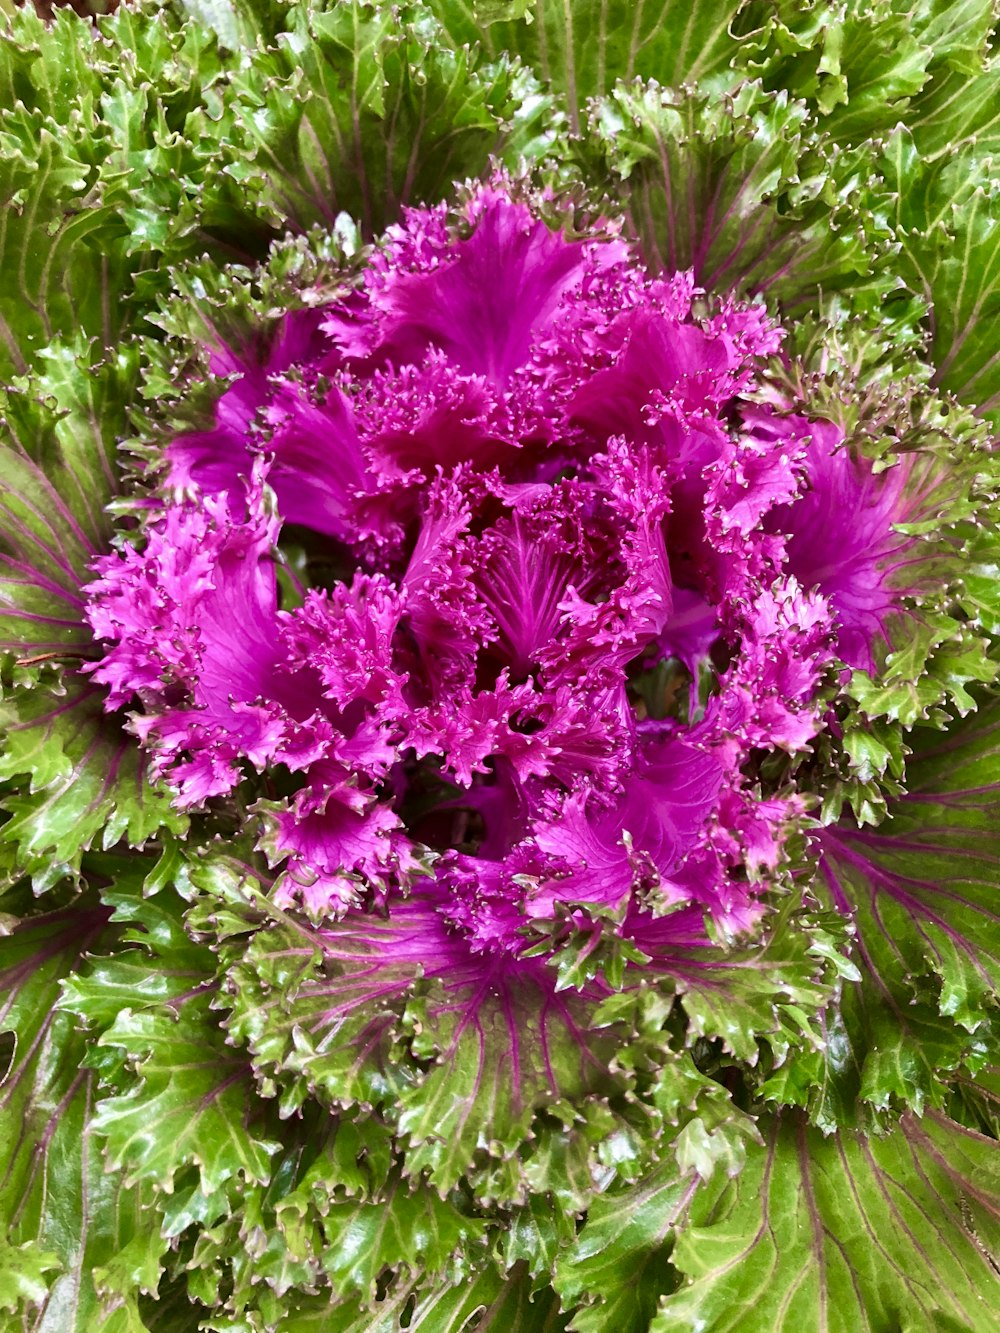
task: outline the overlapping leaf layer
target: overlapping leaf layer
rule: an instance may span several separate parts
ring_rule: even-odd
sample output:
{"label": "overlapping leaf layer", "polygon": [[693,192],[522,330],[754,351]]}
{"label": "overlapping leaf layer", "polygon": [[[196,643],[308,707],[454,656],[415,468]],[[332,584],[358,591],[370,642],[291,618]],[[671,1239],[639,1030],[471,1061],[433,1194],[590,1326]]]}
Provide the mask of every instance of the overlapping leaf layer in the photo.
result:
{"label": "overlapping leaf layer", "polygon": [[[126,1333],[677,1331],[993,1329],[998,1301],[1000,877],[1000,561],[995,431],[1000,418],[997,8],[988,0],[709,0],[460,0],[204,0],[26,7],[0,0],[0,1142],[0,1321],[4,1328]],[[539,906],[510,966],[493,965],[498,895],[465,893],[482,830],[448,810],[457,787],[503,794],[472,771],[413,768],[389,808],[414,838],[402,857],[318,865],[300,785],[237,752],[225,782],[178,802],[179,774],[135,740],[144,724],[107,710],[86,586],[143,546],[164,501],[204,508],[206,451],[250,439],[233,475],[252,485],[252,453],[311,469],[312,489],[289,516],[279,467],[254,502],[264,545],[286,518],[272,596],[299,628],[284,650],[317,652],[332,612],[349,617],[345,475],[318,467],[308,440],[339,438],[334,394],[345,393],[397,471],[364,512],[419,570],[416,516],[392,506],[418,471],[405,373],[415,320],[438,349],[461,334],[480,397],[497,378],[496,320],[458,331],[434,315],[447,283],[383,301],[376,334],[358,312],[362,277],[406,252],[413,276],[448,270],[445,251],[397,227],[417,207],[458,247],[476,236],[475,181],[523,191],[551,244],[628,243],[653,280],[688,271],[699,328],[762,302],[785,338],[699,420],[732,433],[744,422],[743,451],[717,479],[719,542],[750,534],[823,598],[831,620],[800,740],[774,743],[773,642],[726,706],[747,746],[727,772],[780,826],[781,857],[757,855],[746,829],[728,892],[751,911],[737,924],[716,910],[692,933],[645,860],[634,813],[577,863],[565,859],[575,807],[534,849],[563,859],[571,889],[552,888],[526,860],[504,884]],[[530,690],[539,624],[556,624],[501,460],[496,491],[479,490],[464,533],[517,588],[518,620],[485,575],[476,584],[514,689]],[[733,673],[731,656],[700,654],[694,642],[626,674],[635,716],[669,730],[694,724]],[[642,354],[612,353],[590,324],[575,367],[606,376],[572,408],[586,427],[628,408]],[[159,606],[148,641],[175,672],[127,698],[139,719],[170,714],[205,663]],[[638,520],[606,589],[575,588],[579,615],[637,614]],[[301,352],[331,310],[367,388]],[[370,643],[353,667],[327,653],[325,688],[390,694]],[[442,617],[442,563],[426,558],[435,622],[405,631],[432,644],[470,629],[467,602]],[[820,423],[838,447],[783,458],[775,419]],[[168,534],[138,580],[147,598],[177,586]],[[688,390],[641,407],[640,430],[692,419]],[[507,757],[542,751],[545,718],[506,733]],[[443,415],[423,438],[440,468],[437,520],[447,517]],[[444,732],[460,753],[457,719],[426,711],[429,755]],[[299,394],[323,417],[311,436],[286,405]],[[551,337],[529,373],[557,387]],[[457,385],[443,374],[430,409],[446,414]],[[489,447],[513,429],[491,405]],[[299,840],[289,861],[289,812],[298,796]],[[345,820],[365,803],[347,783]],[[552,556],[565,595],[570,556]],[[545,484],[578,485],[564,465]]]}

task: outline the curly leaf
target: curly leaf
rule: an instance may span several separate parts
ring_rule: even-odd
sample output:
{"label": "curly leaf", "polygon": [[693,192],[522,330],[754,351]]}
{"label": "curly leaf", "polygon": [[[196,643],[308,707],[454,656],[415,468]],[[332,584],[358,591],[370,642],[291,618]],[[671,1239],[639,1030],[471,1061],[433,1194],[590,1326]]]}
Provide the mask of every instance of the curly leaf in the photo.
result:
{"label": "curly leaf", "polygon": [[503,67],[479,75],[473,72],[469,51],[455,51],[439,38],[425,13],[415,25],[408,10],[397,12],[364,0],[352,0],[323,11],[300,3],[288,13],[289,30],[279,35],[274,45],[234,76],[240,138],[226,171],[269,210],[276,224],[286,229],[291,221],[302,231],[317,221],[330,226],[342,212],[359,220],[368,236],[380,232],[407,202],[433,202],[445,194],[454,180],[483,171],[503,142],[503,121],[517,106],[509,69]]}
{"label": "curly leaf", "polygon": [[596,4],[583,0],[519,0],[515,5],[438,3],[432,7],[456,42],[480,40],[493,58],[504,51],[519,54],[546,82],[566,99],[572,128],[577,133],[584,122],[587,99],[607,94],[618,80],[653,77],[666,86],[675,87],[726,72],[739,47],[729,28],[741,6],[738,0],[717,0],[692,6],[681,0],[640,0],[639,5],[617,0]]}
{"label": "curly leaf", "polygon": [[11,1063],[0,1083],[0,1132],[4,1169],[0,1183],[0,1311],[22,1314],[25,1327],[58,1328],[68,1333],[115,1333],[123,1329],[141,1329],[137,1301],[140,1291],[155,1292],[165,1243],[149,1220],[147,1191],[126,1186],[120,1176],[106,1173],[94,1122],[94,1076],[83,1066],[87,1046],[68,1015],[57,1009],[60,981],[78,968],[87,971],[86,954],[107,937],[109,912],[92,898],[84,898],[67,909],[29,918],[0,940],[0,1033],[14,1035]]}
{"label": "curly leaf", "polygon": [[8,879],[30,873],[37,892],[47,888],[69,872],[78,874],[83,853],[96,841],[104,850],[124,839],[132,845],[142,845],[163,828],[182,832],[188,820],[171,809],[167,790],[152,787],[144,775],[144,761],[135,740],[102,712],[100,692],[71,679],[65,686],[16,690],[0,701],[0,727],[4,732],[5,751],[0,759],[0,778],[20,778],[19,789],[1,802],[9,817],[0,830],[0,849],[5,857],[1,867]]}
{"label": "curly leaf", "polygon": [[768,95],[758,83],[745,83],[722,96],[713,90],[678,92],[653,84],[619,86],[595,108],[593,129],[605,157],[601,168],[620,182],[618,190],[648,262],[660,270],[693,269],[700,286],[760,294],[796,310],[815,300],[817,290],[858,289],[884,281],[873,273],[881,231],[868,211],[864,185],[870,170],[865,151],[816,148],[805,107],[783,93]]}
{"label": "curly leaf", "polygon": [[[475,954],[450,932],[428,895],[416,889],[408,900],[397,902],[388,918],[356,912],[318,929],[290,920],[257,929],[249,941],[239,926],[238,945],[226,947],[230,1035],[249,1046],[261,1076],[276,1082],[288,1107],[297,1107],[308,1092],[343,1111],[376,1107],[399,1128],[408,1175],[426,1174],[443,1195],[471,1170],[489,1171],[493,1190],[521,1195],[527,1167],[517,1154],[531,1139],[536,1115],[549,1110],[569,1126],[582,1119],[588,1098],[623,1085],[608,1066],[621,1037],[614,1026],[592,1028],[593,1000],[554,990],[554,978],[543,962]],[[248,867],[214,857],[195,872],[196,881],[213,895],[195,914],[199,930],[229,929],[229,908],[219,909],[219,900],[233,904],[237,918],[260,892]]]}
{"label": "curly leaf", "polygon": [[417,1284],[403,1287],[369,1310],[352,1309],[349,1304],[323,1299],[300,1298],[293,1306],[289,1326],[302,1333],[396,1333],[403,1327],[416,1333],[524,1333],[566,1333],[569,1317],[560,1312],[558,1299],[550,1289],[535,1291],[520,1265],[507,1275],[490,1266],[473,1273],[461,1282],[424,1291]]}
{"label": "curly leaf", "polygon": [[908,765],[908,792],[889,805],[889,818],[879,829],[860,829],[846,821],[821,833],[821,886],[840,910],[853,916],[857,930],[856,957],[863,981],[845,992],[844,1009],[853,1065],[862,1098],[881,1108],[896,1100],[920,1108],[926,1097],[939,1105],[947,1087],[948,1072],[966,1063],[981,1064],[983,1040],[995,1011],[1000,980],[1000,916],[997,911],[1000,790],[997,773],[1000,714],[995,700],[955,727],[947,737],[925,739]]}
{"label": "curly leaf", "polygon": [[668,1257],[674,1228],[687,1209],[699,1182],[695,1172],[681,1173],[674,1165],[663,1165],[624,1191],[603,1195],[595,1200],[573,1245],[566,1247],[558,1263],[554,1284],[566,1306],[581,1305],[569,1326],[576,1333],[598,1333],[611,1326],[622,1333],[646,1333],[661,1296],[675,1285]]}
{"label": "curly leaf", "polygon": [[933,382],[996,423],[1000,409],[1000,358],[996,355],[994,329],[1000,306],[1000,190],[984,165],[961,154],[931,163],[920,157],[910,131],[900,125],[888,143],[883,166],[892,192],[890,221],[901,248],[900,274],[912,291],[925,298],[929,305],[930,351],[936,370]]}
{"label": "curly leaf", "polygon": [[115,466],[115,433],[124,429],[126,404],[137,385],[138,356],[134,347],[123,352],[114,365],[93,365],[90,350],[75,344],[53,344],[41,352],[41,371],[0,395],[0,651],[17,652],[28,664],[65,655],[86,655],[93,640],[83,620],[83,585],[91,579],[90,565],[109,545],[112,524],[104,508],[118,489]]}
{"label": "curly leaf", "polygon": [[105,896],[118,907],[115,919],[136,923],[125,939],[141,941],[153,952],[135,948],[95,962],[91,976],[70,984],[64,1006],[92,1022],[109,1019],[95,1042],[94,1062],[101,1066],[101,1052],[111,1050],[118,1069],[129,1069],[129,1078],[116,1074],[125,1087],[100,1101],[93,1124],[106,1141],[109,1163],[125,1171],[128,1182],[145,1181],[170,1194],[178,1171],[187,1166],[196,1166],[203,1194],[208,1198],[234,1179],[265,1184],[270,1176],[270,1160],[281,1146],[258,1129],[263,1109],[256,1107],[251,1071],[245,1056],[227,1046],[212,1007],[216,986],[211,952],[188,943],[180,923],[181,902],[171,890],[143,900],[140,886],[129,893],[120,871],[118,887]]}
{"label": "curly leaf", "polygon": [[905,114],[909,99],[924,87],[933,47],[922,35],[918,18],[891,0],[858,0],[850,6],[823,3],[804,5],[791,0],[776,0],[774,4],[750,5],[750,17],[760,16],[760,31],[749,42],[758,49],[748,53],[751,66],[762,71],[766,87],[773,92],[780,89],[816,108],[823,132],[842,142],[859,142],[895,125]]}

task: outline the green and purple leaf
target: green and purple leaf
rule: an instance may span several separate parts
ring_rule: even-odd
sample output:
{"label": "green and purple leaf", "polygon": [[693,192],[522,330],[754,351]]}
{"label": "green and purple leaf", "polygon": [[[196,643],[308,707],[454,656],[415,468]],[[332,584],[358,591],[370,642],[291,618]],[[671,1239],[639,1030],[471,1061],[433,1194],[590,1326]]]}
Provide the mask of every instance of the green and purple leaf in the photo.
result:
{"label": "green and purple leaf", "polygon": [[769,95],[759,83],[747,82],[724,94],[711,89],[680,91],[653,83],[620,85],[594,109],[592,133],[603,154],[592,167],[611,176],[648,264],[659,270],[693,269],[696,281],[708,289],[758,294],[799,315],[816,301],[818,290],[882,288],[876,261],[885,232],[868,211],[865,189],[872,168],[867,152],[818,143],[805,106],[783,93]]}
{"label": "green and purple leaf", "polygon": [[292,224],[301,231],[318,222],[330,227],[341,213],[357,220],[370,238],[396,219],[403,204],[436,202],[456,180],[485,170],[491,154],[501,152],[520,100],[509,62],[477,72],[470,52],[451,49],[435,32],[427,14],[391,11],[368,0],[352,0],[323,10],[297,4],[288,14],[289,29],[234,78],[239,132],[226,170],[283,229]]}
{"label": "green and purple leaf", "polygon": [[87,1043],[70,1016],[57,1008],[61,981],[78,968],[87,971],[86,953],[109,940],[109,911],[90,895],[61,910],[27,918],[0,940],[0,1030],[13,1036],[8,1068],[0,1083],[0,1137],[4,1165],[0,1185],[0,1271],[3,1275],[0,1308],[10,1319],[9,1327],[68,1329],[112,1333],[140,1328],[137,1302],[140,1292],[155,1292],[165,1243],[147,1217],[148,1190],[126,1186],[120,1177],[106,1174],[94,1121],[96,1079],[86,1067]]}
{"label": "green and purple leaf", "polygon": [[608,94],[617,81],[653,77],[666,86],[676,87],[725,74],[738,49],[740,40],[729,31],[741,7],[739,0],[714,0],[693,6],[681,0],[641,0],[636,4],[615,0],[595,5],[587,0],[517,0],[508,4],[461,0],[457,3],[434,3],[433,8],[456,43],[480,40],[492,58],[507,52],[518,54],[545,82],[565,99],[572,131],[578,134],[585,125],[588,100]]}
{"label": "green and purple leaf", "polygon": [[844,1131],[827,1138],[792,1119],[773,1121],[765,1145],[753,1154],[739,1178],[705,1187],[694,1196],[671,1259],[686,1280],[677,1292],[666,1297],[650,1326],[652,1333],[688,1333],[694,1326],[706,1333],[820,1333],[915,1333],[929,1328],[977,1333],[992,1330],[1000,1284],[995,1256],[1000,1233],[1000,1172],[994,1143],[931,1111],[922,1120],[908,1115],[889,1135],[870,1138]]}
{"label": "green and purple leaf", "polygon": [[996,903],[1000,857],[1000,769],[1000,719],[996,703],[992,701],[943,736],[931,734],[922,740],[908,764],[908,792],[889,805],[889,819],[878,829],[861,829],[848,822],[823,830],[818,839],[821,853],[819,885],[837,908],[853,917],[856,930],[855,955],[863,981],[845,991],[844,1010],[852,1079],[861,1099],[875,1106],[941,1104],[952,1072],[965,1066],[975,1071],[984,1060],[1000,984],[1000,914]]}
{"label": "green and purple leaf", "polygon": [[[344,1111],[375,1106],[398,1127],[408,1174],[424,1174],[444,1194],[473,1169],[509,1171],[515,1196],[523,1189],[517,1153],[530,1140],[535,1119],[542,1111],[573,1123],[591,1096],[612,1094],[624,1085],[608,1068],[620,1039],[614,1026],[592,1028],[593,999],[554,990],[554,977],[543,962],[477,955],[448,930],[430,900],[416,891],[409,900],[396,903],[388,918],[354,913],[318,929],[288,918],[261,927],[234,952],[226,983],[229,1034],[248,1045],[261,1075],[278,1077],[289,1105],[298,1105],[307,1092]],[[243,911],[261,895],[246,867],[215,860],[194,876],[221,899],[239,902]],[[210,900],[199,909],[198,923],[217,914]]]}

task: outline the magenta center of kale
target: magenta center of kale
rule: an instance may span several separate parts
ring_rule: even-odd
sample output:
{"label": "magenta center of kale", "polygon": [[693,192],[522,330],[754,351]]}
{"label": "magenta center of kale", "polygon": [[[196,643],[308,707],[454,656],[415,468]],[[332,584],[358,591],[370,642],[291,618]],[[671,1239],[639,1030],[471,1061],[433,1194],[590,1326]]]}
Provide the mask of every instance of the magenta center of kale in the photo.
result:
{"label": "magenta center of kale", "polygon": [[[261,777],[270,795],[257,804],[261,848],[278,869],[275,897],[321,915],[419,895],[476,949],[516,949],[526,924],[576,909],[619,914],[626,931],[669,920],[679,940],[702,939],[705,913],[729,931],[755,919],[754,883],[781,863],[787,827],[803,810],[801,798],[761,782],[762,759],[803,753],[824,722],[819,688],[832,661],[869,667],[897,598],[887,574],[907,541],[896,534],[904,469],[881,479],[843,447],[838,427],[753,401],[767,360],[780,349],[781,333],[759,305],[705,304],[687,274],[653,279],[608,228],[578,239],[554,204],[523,199],[503,180],[473,188],[455,228],[443,208],[410,211],[376,251],[351,296],[327,307],[291,313],[253,353],[217,349],[218,370],[237,377],[219,403],[214,428],[173,442],[163,503],[138,543],[100,561],[89,617],[106,650],[93,675],[109,689],[109,707],[139,707],[134,724],[181,806],[198,809]],[[856,501],[857,521],[845,535],[836,517]]]}

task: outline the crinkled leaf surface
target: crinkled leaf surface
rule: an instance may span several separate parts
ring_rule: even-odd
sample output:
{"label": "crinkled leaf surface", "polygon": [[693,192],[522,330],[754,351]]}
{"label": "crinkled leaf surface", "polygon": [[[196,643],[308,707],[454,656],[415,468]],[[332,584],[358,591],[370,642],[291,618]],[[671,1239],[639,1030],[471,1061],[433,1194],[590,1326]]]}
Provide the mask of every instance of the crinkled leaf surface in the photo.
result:
{"label": "crinkled leaf surface", "polygon": [[994,157],[1000,145],[1000,69],[994,63],[971,74],[963,70],[949,70],[945,76],[930,83],[914,102],[912,115],[907,121],[919,152],[929,158],[937,158],[948,154],[965,141],[985,157]]}
{"label": "crinkled leaf surface", "polygon": [[235,78],[239,135],[226,171],[257,199],[283,229],[293,222],[301,230],[318,221],[330,226],[342,212],[359,220],[368,236],[380,232],[406,202],[434,202],[446,193],[454,180],[483,171],[490,155],[503,147],[506,118],[516,110],[518,100],[506,66],[474,73],[470,52],[453,50],[435,32],[428,13],[392,10],[365,0],[353,0],[323,10],[300,3],[289,12],[289,28]]}
{"label": "crinkled leaf surface", "polygon": [[[426,1176],[444,1194],[472,1169],[494,1159],[510,1163],[514,1180],[520,1175],[516,1155],[529,1140],[536,1114],[545,1109],[574,1118],[590,1095],[612,1093],[619,1083],[608,1068],[618,1040],[613,1027],[594,1031],[587,1017],[594,1005],[571,993],[554,993],[541,964],[524,966],[511,977],[480,959],[459,956],[440,916],[416,897],[397,905],[387,919],[355,913],[320,930],[289,921],[258,929],[250,941],[233,950],[225,988],[232,1012],[226,1023],[233,1037],[248,1044],[262,1073],[292,1076],[284,1093],[295,1106],[309,1090],[337,1108],[377,1105],[399,1127],[408,1173]],[[237,863],[215,859],[195,876],[221,898],[245,906],[259,891]]]}
{"label": "crinkled leaf surface", "polygon": [[996,907],[1000,842],[997,822],[999,717],[997,702],[991,702],[943,736],[929,735],[908,763],[908,793],[889,805],[890,818],[878,829],[859,829],[846,822],[821,833],[821,883],[839,908],[854,915],[857,932],[855,955],[863,980],[845,991],[844,1010],[851,1053],[844,1061],[844,1074],[858,1080],[859,1096],[880,1108],[896,1102],[921,1106],[925,1098],[940,1102],[949,1071],[968,1061],[974,1069],[982,1062],[1000,980],[1000,916]]}
{"label": "crinkled leaf surface", "polygon": [[84,586],[92,576],[89,565],[109,544],[112,523],[104,507],[119,488],[114,460],[116,433],[124,429],[128,400],[136,389],[138,356],[132,347],[111,363],[92,364],[89,348],[53,343],[41,360],[42,372],[0,395],[0,650],[11,655],[17,675],[40,681],[36,687],[20,686],[0,701],[0,726],[6,734],[0,776],[20,779],[23,786],[4,803],[10,817],[0,833],[9,854],[5,874],[31,873],[37,888],[47,887],[68,867],[77,872],[82,851],[96,841],[106,848],[122,838],[139,845],[164,825],[179,829],[186,822],[171,810],[167,792],[153,789],[144,776],[145,761],[119,721],[104,715],[102,693],[88,685],[78,669],[94,649],[89,627],[83,622]]}
{"label": "crinkled leaf surface", "polygon": [[596,1333],[610,1326],[624,1333],[640,1333],[648,1328],[662,1294],[672,1289],[677,1278],[668,1260],[673,1231],[699,1185],[694,1172],[683,1173],[673,1164],[664,1164],[628,1189],[597,1198],[588,1213],[586,1221],[573,1243],[564,1249],[556,1269],[555,1286],[567,1307],[579,1306],[570,1326],[576,1333]]}
{"label": "crinkled leaf surface", "polygon": [[458,1251],[483,1235],[486,1227],[481,1219],[467,1217],[452,1203],[426,1188],[411,1189],[407,1183],[396,1176],[378,1196],[367,1201],[339,1200],[331,1203],[321,1223],[328,1242],[321,1262],[336,1291],[342,1295],[355,1290],[371,1299],[381,1274],[404,1263],[417,1275],[425,1277],[447,1271],[451,1259]]}
{"label": "crinkled leaf surface", "polygon": [[648,263],[662,270],[693,268],[698,282],[709,288],[759,293],[797,309],[814,301],[818,287],[828,292],[850,284],[853,290],[873,282],[873,255],[877,250],[880,229],[866,213],[865,182],[870,171],[865,151],[814,144],[805,106],[783,92],[772,95],[752,81],[722,95],[711,89],[681,92],[652,83],[621,85],[594,109],[593,134],[605,153],[601,169],[622,182],[617,188]]}
{"label": "crinkled leaf surface", "polygon": [[752,1065],[758,1057],[758,1043],[765,1040],[778,1064],[784,1061],[789,1052],[820,1041],[815,1022],[836,993],[840,977],[853,974],[839,954],[844,924],[834,916],[812,920],[785,910],[762,941],[726,952],[703,950],[700,957],[691,952],[671,960],[678,993],[690,1024],[690,1040],[700,1037],[720,1040],[725,1050]]}
{"label": "crinkled leaf surface", "polygon": [[110,207],[94,207],[87,197],[89,170],[72,143],[53,121],[22,106],[0,118],[0,197],[5,200],[4,226],[0,236],[0,260],[5,276],[0,305],[0,368],[5,376],[24,372],[39,351],[58,335],[68,336],[81,328],[110,348],[121,328],[122,294],[132,284],[126,267],[107,261],[112,241],[122,235],[121,221]]}
{"label": "crinkled leaf surface", "polygon": [[[936,383],[988,417],[997,411],[997,74],[989,0],[888,0],[683,4],[675,0],[465,0],[435,6],[194,0],[165,5],[135,0],[95,27],[63,10],[48,27],[23,5],[0,40],[0,376],[7,385],[0,404],[0,641],[16,688],[5,697],[3,871],[57,891],[68,866],[83,896],[41,917],[22,885],[4,903],[24,919],[0,944],[3,1021],[0,1116],[6,1147],[1,1192],[0,1321],[62,1333],[282,1329],[350,1333],[516,1333],[793,1328],[904,1333],[993,1327],[996,1238],[995,1145],[943,1116],[996,1133],[995,998],[998,973],[995,709],[974,686],[994,670],[981,638],[998,630],[993,521],[975,539],[974,564],[941,577],[961,603],[936,605],[923,641],[899,645],[909,694],[878,682],[857,703],[845,738],[863,824],[824,829],[819,892],[853,919],[855,980],[838,931],[797,920],[764,947],[682,958],[645,1000],[613,995],[596,1027],[592,1003],[536,984],[485,989],[426,929],[407,954],[392,916],[318,930],[229,890],[193,889],[176,847],[142,888],[140,870],[89,851],[179,828],[163,796],[145,787],[135,749],[72,670],[90,647],[78,612],[91,558],[108,547],[117,450],[138,385],[134,335],[177,331],[154,307],[193,254],[181,306],[208,290],[233,307],[235,285],[210,276],[231,260],[250,266],[289,227],[288,265],[312,222],[372,237],[409,201],[434,201],[500,156],[556,154],[562,175],[617,194],[651,264],[693,267],[704,285],[764,294],[790,325],[820,304],[845,322],[877,327],[894,385],[926,342]],[[783,1113],[760,1146],[735,1096],[803,1107],[827,1139]],[[184,394],[197,366],[151,352],[145,395]],[[851,1127],[860,1101],[889,1118],[902,1105],[931,1108],[882,1137],[863,1138]],[[943,703],[972,716],[941,735],[904,734]],[[289,297],[277,287],[255,294],[252,316],[269,318]],[[172,883],[195,901],[189,924],[213,946],[192,945]],[[330,275],[300,268],[292,277],[315,300]],[[98,883],[117,920],[83,886]]]}
{"label": "crinkled leaf surface", "polygon": [[783,89],[815,106],[823,131],[839,141],[857,142],[892,127],[905,112],[909,98],[919,92],[928,78],[927,70],[933,56],[933,40],[919,22],[931,5],[904,6],[889,0],[864,0],[848,6],[825,3],[802,5],[779,0],[773,5],[751,5],[750,11],[760,16],[761,25],[756,35],[761,49],[750,56],[750,63],[763,65],[767,86],[773,90]]}
{"label": "crinkled leaf surface", "polygon": [[558,1300],[550,1290],[532,1291],[532,1284],[521,1267],[506,1275],[489,1265],[461,1282],[422,1294],[416,1287],[403,1287],[368,1311],[352,1310],[349,1304],[302,1298],[295,1303],[288,1326],[304,1333],[396,1333],[403,1327],[423,1333],[565,1333],[569,1317],[560,1311]]}
{"label": "crinkled leaf surface", "polygon": [[505,51],[518,53],[544,80],[566,98],[572,129],[578,132],[584,123],[587,100],[608,93],[617,80],[653,77],[666,86],[679,86],[725,71],[739,46],[728,28],[740,8],[739,0],[714,0],[693,6],[681,0],[605,0],[597,5],[586,0],[530,0],[510,5],[485,5],[475,0],[462,0],[454,4],[439,0],[433,5],[447,31],[459,42],[479,39],[493,56]]}
{"label": "crinkled leaf surface", "polygon": [[0,1308],[12,1321],[4,1326],[26,1328],[115,1331],[140,1328],[137,1303],[139,1292],[157,1289],[163,1245],[147,1214],[148,1194],[105,1172],[99,1137],[94,1129],[95,1076],[84,1067],[87,1045],[70,1016],[56,1008],[61,980],[77,967],[87,968],[85,957],[108,933],[109,911],[89,896],[64,909],[26,919],[0,941],[0,1028],[15,1035],[10,1065],[0,1085],[0,1140],[3,1146],[0,1203],[3,1232],[0,1238]]}
{"label": "crinkled leaf surface", "polygon": [[64,654],[87,654],[92,639],[83,621],[83,586],[91,577],[90,564],[108,545],[113,525],[104,507],[118,489],[114,459],[116,434],[125,428],[127,402],[136,389],[138,359],[133,348],[122,354],[115,366],[92,365],[89,351],[80,344],[53,344],[45,349],[41,373],[0,394],[0,650],[14,652],[29,663]]}
{"label": "crinkled leaf surface", "polygon": [[823,131],[838,140],[858,142],[890,132],[901,121],[917,128],[928,151],[939,152],[990,129],[995,113],[989,102],[996,78],[988,38],[997,18],[992,0],[962,0],[959,4],[934,0],[860,0],[847,6],[824,0],[804,5],[792,0],[753,0],[740,11],[739,27],[744,36],[743,59],[749,68],[761,73],[771,90],[785,89],[806,100],[817,115]]}
{"label": "crinkled leaf surface", "polygon": [[102,23],[100,30],[64,7],[49,26],[27,6],[20,7],[0,41],[0,197],[5,204],[0,253],[5,280],[0,298],[0,369],[23,372],[53,339],[84,335],[100,349],[117,350],[130,323],[141,321],[143,293],[156,289],[166,275],[156,273],[160,257],[202,251],[208,238],[255,253],[260,235],[267,233],[235,181],[218,169],[231,133],[221,85],[223,72],[217,40],[207,26],[187,21],[175,6],[126,5]]}
{"label": "crinkled leaf surface", "polygon": [[141,845],[163,828],[182,831],[187,821],[170,807],[168,791],[152,787],[145,776],[145,762],[132,737],[103,712],[100,692],[71,677],[66,684],[17,689],[0,702],[0,722],[5,734],[5,748],[0,760],[0,777],[21,779],[20,787],[2,802],[10,817],[0,828],[4,875],[8,880],[29,873],[37,890],[48,888],[68,871],[78,873],[83,852],[93,844],[106,849],[124,838],[133,845]]}
{"label": "crinkled leaf surface", "polygon": [[884,161],[894,212],[891,223],[901,245],[900,272],[910,288],[929,302],[930,350],[935,368],[935,383],[952,392],[996,424],[1000,403],[1000,368],[993,331],[1000,306],[1000,206],[995,178],[988,158],[924,160],[909,129],[900,126],[888,143]]}
{"label": "crinkled leaf surface", "polygon": [[[339,1122],[314,1106],[302,1121],[295,1119],[283,1130],[283,1145],[267,1185],[251,1187],[216,1204],[206,1227],[181,1239],[189,1248],[188,1271],[192,1290],[209,1308],[224,1305],[237,1316],[259,1315],[270,1323],[294,1312],[352,1324],[363,1310],[373,1322],[386,1304],[405,1303],[413,1295],[439,1291],[474,1275],[488,1261],[485,1240],[487,1220],[476,1215],[463,1192],[444,1199],[430,1188],[402,1180],[392,1159],[391,1144],[384,1127]],[[168,1204],[169,1232],[176,1235],[186,1214],[189,1223],[200,1201],[190,1192],[175,1212]],[[325,1293],[312,1301],[303,1292]]]}
{"label": "crinkled leaf surface", "polygon": [[[147,899],[120,874],[115,888],[104,891],[106,899],[116,907],[116,920],[136,922],[124,939],[141,945],[96,961],[87,976],[70,981],[64,1007],[101,1026],[96,1048],[110,1048],[132,1075],[125,1092],[102,1099],[94,1123],[106,1141],[109,1164],[124,1169],[127,1182],[145,1181],[170,1194],[176,1173],[185,1166],[197,1167],[203,1195],[211,1196],[233,1177],[262,1184],[269,1178],[269,1161],[280,1145],[257,1130],[262,1108],[256,1108],[250,1065],[244,1054],[226,1047],[223,1030],[210,1009],[216,988],[212,954],[188,940],[179,921],[183,903],[171,888]],[[109,857],[108,867],[113,873],[121,864]]]}

